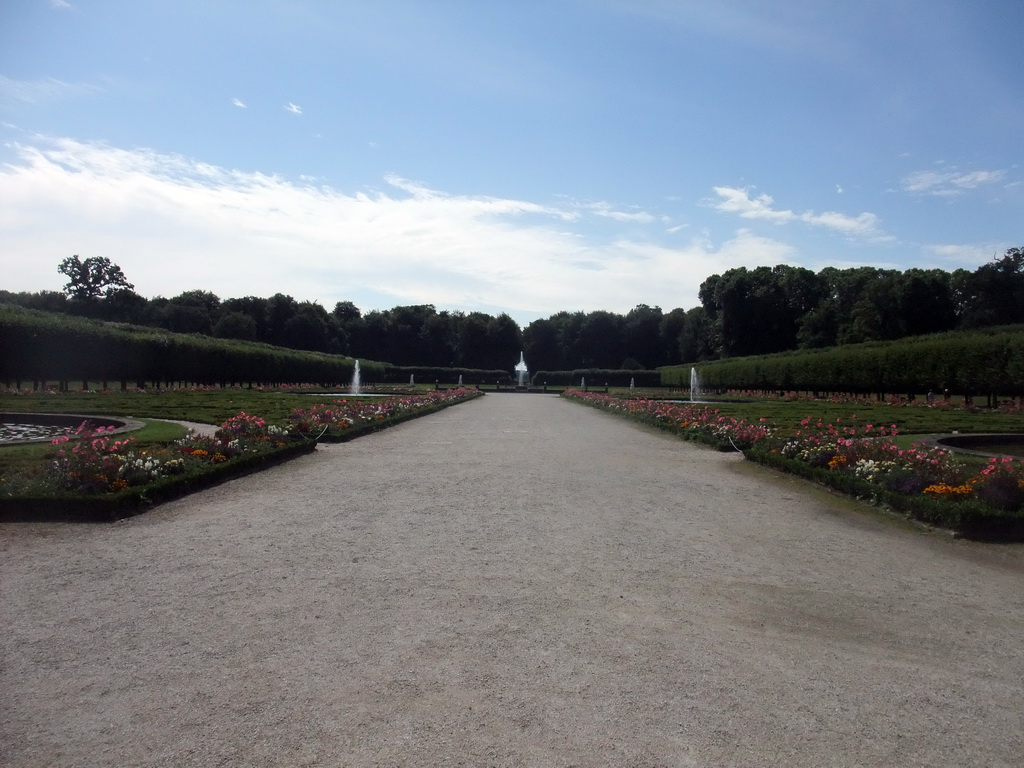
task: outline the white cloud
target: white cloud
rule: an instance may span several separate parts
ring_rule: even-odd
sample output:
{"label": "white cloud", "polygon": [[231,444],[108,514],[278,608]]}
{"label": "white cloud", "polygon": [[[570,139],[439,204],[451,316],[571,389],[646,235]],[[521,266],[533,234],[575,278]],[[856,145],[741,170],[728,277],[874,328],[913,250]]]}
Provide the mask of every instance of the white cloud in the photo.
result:
{"label": "white cloud", "polygon": [[947,269],[966,268],[973,269],[1002,255],[1010,246],[1003,244],[986,243],[982,244],[936,244],[925,246],[925,250],[932,258],[937,259],[944,264],[942,268]]}
{"label": "white cloud", "polygon": [[954,169],[946,171],[927,170],[911,173],[901,180],[903,190],[914,195],[929,195],[943,197],[954,197],[987,184],[999,183],[1006,177],[1006,170],[994,170],[962,171]]}
{"label": "white cloud", "polygon": [[[772,265],[793,260],[793,248],[744,230],[719,245],[701,236],[677,248],[620,237],[599,241],[587,235],[587,214],[570,202],[549,205],[515,199],[447,194],[397,176],[388,176],[382,190],[347,193],[328,186],[226,169],[178,156],[73,141],[37,139],[32,146],[16,146],[16,161],[0,166],[0,251],[8,255],[4,286],[8,290],[57,290],[62,282],[55,265],[70,254],[107,256],[120,265],[141,294],[169,296],[198,287],[225,297],[285,293],[330,307],[338,300],[351,300],[365,310],[419,302],[463,310],[502,308],[521,321],[565,309],[627,311],[640,302],[671,308],[696,306],[698,286],[708,275],[741,265]],[[616,206],[600,204],[597,210],[616,211]]]}
{"label": "white cloud", "polygon": [[647,224],[654,221],[655,217],[649,213],[641,211],[623,211],[614,209],[608,202],[598,202],[596,203],[590,203],[580,206],[585,210],[597,216],[610,219],[621,222],[627,222]]}
{"label": "white cloud", "polygon": [[17,80],[0,75],[0,97],[7,98],[33,105],[51,101],[95,95],[102,90],[94,85],[69,83],[53,78],[45,78],[34,80]]}
{"label": "white cloud", "polygon": [[284,108],[285,110],[297,115],[302,115],[302,108],[295,104],[290,101]]}
{"label": "white cloud", "polygon": [[232,104],[237,107],[242,108],[247,108],[247,105],[238,98],[232,98]]}
{"label": "white cloud", "polygon": [[70,10],[74,8],[70,3],[66,2],[66,0],[50,0],[50,4],[51,8],[59,10]]}
{"label": "white cloud", "polygon": [[853,216],[833,211],[827,211],[819,214],[812,211],[798,213],[791,210],[778,210],[774,208],[774,199],[766,193],[751,199],[748,188],[714,187],[714,191],[720,199],[712,202],[712,207],[720,212],[736,214],[743,218],[764,220],[779,224],[798,222],[827,228],[851,237],[868,238],[874,240],[889,239],[878,228],[878,218],[875,214],[866,212]]}

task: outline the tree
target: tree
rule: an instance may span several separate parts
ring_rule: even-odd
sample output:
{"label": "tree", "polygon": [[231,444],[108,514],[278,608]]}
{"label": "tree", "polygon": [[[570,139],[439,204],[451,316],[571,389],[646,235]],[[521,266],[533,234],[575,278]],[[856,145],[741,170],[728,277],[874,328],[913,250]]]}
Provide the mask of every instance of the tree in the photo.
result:
{"label": "tree", "polygon": [[221,306],[219,297],[208,291],[196,289],[187,291],[169,299],[162,313],[162,325],[172,331],[183,333],[197,333],[210,336]]}
{"label": "tree", "polygon": [[525,360],[532,372],[543,370],[559,370],[561,355],[558,339],[558,330],[555,324],[549,319],[540,319],[532,321],[524,330],[522,334]]}
{"label": "tree", "polygon": [[940,269],[909,269],[903,273],[901,303],[905,331],[908,336],[947,331],[955,328],[957,321],[950,274]]}
{"label": "tree", "polygon": [[343,301],[336,303],[332,313],[338,321],[343,327],[350,323],[358,321],[361,317],[361,311],[350,301]]}
{"label": "tree", "polygon": [[464,367],[484,367],[481,363],[488,358],[489,352],[488,326],[492,318],[481,312],[472,312],[461,318],[457,330],[457,365]]}
{"label": "tree", "polygon": [[458,316],[445,311],[427,317],[420,329],[419,340],[422,356],[422,363],[427,366],[452,367],[457,355],[457,345],[456,324]]}
{"label": "tree", "polygon": [[523,353],[522,334],[521,330],[517,323],[506,313],[502,313],[490,319],[487,324],[487,354],[482,363],[482,367],[490,369],[508,369],[510,373],[519,360],[520,354]]}
{"label": "tree", "polygon": [[627,356],[635,362],[639,362],[641,368],[654,368],[663,363],[664,357],[661,346],[660,327],[663,315],[661,308],[657,306],[651,307],[645,304],[639,304],[624,317],[624,338]]}
{"label": "tree", "polygon": [[268,322],[268,299],[260,297],[248,296],[247,297],[226,299],[221,303],[220,310],[222,314],[237,312],[245,314],[252,319],[256,330],[255,340],[269,343]]}
{"label": "tree", "polygon": [[114,289],[123,289],[134,290],[134,286],[128,282],[120,267],[114,264],[107,257],[89,257],[83,260],[77,255],[63,259],[58,268],[58,272],[68,277],[69,281],[63,289],[70,298],[85,301],[95,301]]}
{"label": "tree", "polygon": [[127,288],[110,289],[98,306],[98,316],[102,319],[110,321],[129,323],[140,323],[145,317],[149,303],[147,299]]}
{"label": "tree", "polygon": [[680,343],[681,337],[687,325],[687,319],[686,311],[681,308],[676,308],[664,314],[659,324],[658,332],[661,351],[661,364],[673,365],[689,361],[681,357]]}
{"label": "tree", "polygon": [[625,349],[625,321],[623,316],[604,310],[598,310],[586,314],[580,326],[579,335],[580,367],[589,368],[618,369],[626,356]]}
{"label": "tree", "polygon": [[287,335],[285,330],[287,322],[298,313],[298,303],[292,296],[278,293],[266,300],[266,341],[279,346],[287,346]]}
{"label": "tree", "polygon": [[298,304],[296,313],[285,321],[282,332],[283,345],[295,349],[300,349],[312,351],[331,351],[333,336],[330,316],[322,306],[314,302],[305,301]]}
{"label": "tree", "polygon": [[682,362],[694,362],[698,361],[716,359],[720,345],[720,335],[718,326],[707,314],[703,306],[695,306],[685,312],[685,324],[678,337],[678,343],[680,355]]}
{"label": "tree", "polygon": [[255,320],[248,314],[238,311],[229,311],[222,314],[213,328],[213,335],[218,338],[236,339],[252,341],[257,340],[257,326]]}
{"label": "tree", "polygon": [[1003,257],[981,266],[964,280],[961,288],[963,308],[962,324],[966,327],[981,327],[1024,322],[1024,248],[1008,248]]}

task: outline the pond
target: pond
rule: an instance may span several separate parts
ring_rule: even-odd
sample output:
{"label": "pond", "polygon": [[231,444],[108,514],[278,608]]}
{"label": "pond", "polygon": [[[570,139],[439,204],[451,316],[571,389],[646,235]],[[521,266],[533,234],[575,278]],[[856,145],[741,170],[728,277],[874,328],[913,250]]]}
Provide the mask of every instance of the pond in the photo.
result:
{"label": "pond", "polygon": [[57,437],[74,433],[84,421],[95,427],[114,427],[116,433],[142,427],[141,423],[126,419],[116,419],[108,417],[73,414],[40,414],[18,413],[0,413],[0,445],[12,445],[50,441]]}
{"label": "pond", "polygon": [[967,453],[992,456],[1009,456],[1024,459],[1024,434],[998,434],[991,434],[952,435],[940,438],[935,442],[940,446]]}

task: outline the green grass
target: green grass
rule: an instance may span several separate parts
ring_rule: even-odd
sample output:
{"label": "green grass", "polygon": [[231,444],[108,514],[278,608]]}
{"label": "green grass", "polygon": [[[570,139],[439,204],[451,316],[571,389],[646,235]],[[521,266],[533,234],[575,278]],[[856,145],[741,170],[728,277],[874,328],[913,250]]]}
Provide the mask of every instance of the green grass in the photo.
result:
{"label": "green grass", "polygon": [[[316,399],[292,390],[209,389],[193,391],[110,392],[106,393],[70,392],[58,394],[0,395],[0,412],[80,413],[157,419],[174,419],[213,424],[219,424],[242,411],[260,416],[272,423],[284,424],[293,408],[311,406]],[[892,406],[882,403],[836,403],[827,401],[764,399],[760,400],[733,400],[709,404],[724,413],[753,422],[763,417],[784,429],[796,429],[803,418],[828,421],[840,418],[847,423],[855,414],[860,424],[896,425],[901,433],[920,435],[959,432],[1024,432],[1024,413],[1002,413],[985,409],[969,410],[958,407]],[[640,390],[643,395],[669,397],[668,390]],[[402,387],[408,391],[426,391],[433,387]],[[628,394],[628,390],[612,388],[611,394]],[[561,388],[550,388],[553,393]]]}
{"label": "green grass", "polygon": [[242,411],[259,416],[271,423],[283,425],[294,408],[311,406],[316,399],[294,391],[233,389],[210,389],[193,391],[183,390],[108,392],[70,392],[58,394],[0,395],[0,412],[79,413],[93,415],[128,416],[140,419],[173,419],[218,425]]}
{"label": "green grass", "polygon": [[[20,445],[0,446],[0,477],[16,472],[31,474],[41,470],[42,466],[56,456],[56,448],[48,442]],[[170,442],[185,436],[188,430],[184,427],[177,424],[157,421],[142,420],[146,427],[128,434],[135,439],[135,444],[141,447],[150,444],[157,444]]]}
{"label": "green grass", "polygon": [[[896,425],[901,434],[926,435],[956,432],[967,433],[992,432],[1024,432],[1024,413],[1006,413],[984,409],[968,409],[956,402],[950,407],[941,406],[929,407],[921,400],[918,404],[897,406],[876,402],[841,403],[822,400],[742,399],[737,398],[706,404],[724,414],[756,422],[763,417],[783,430],[799,428],[799,423],[806,418],[827,423],[839,418],[846,424],[855,416],[857,424]],[[637,393],[644,396],[666,397],[670,395],[652,390],[642,390]],[[612,389],[610,394],[628,395],[628,390]]]}

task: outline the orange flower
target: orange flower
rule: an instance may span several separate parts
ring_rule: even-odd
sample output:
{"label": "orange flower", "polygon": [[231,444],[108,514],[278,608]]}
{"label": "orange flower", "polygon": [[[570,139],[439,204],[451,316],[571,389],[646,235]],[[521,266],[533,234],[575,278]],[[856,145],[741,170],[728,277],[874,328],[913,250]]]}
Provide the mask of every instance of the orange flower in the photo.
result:
{"label": "orange flower", "polygon": [[971,495],[974,490],[973,485],[969,483],[957,486],[952,486],[945,483],[940,483],[927,486],[922,493],[934,495],[939,497],[953,500],[965,498]]}

